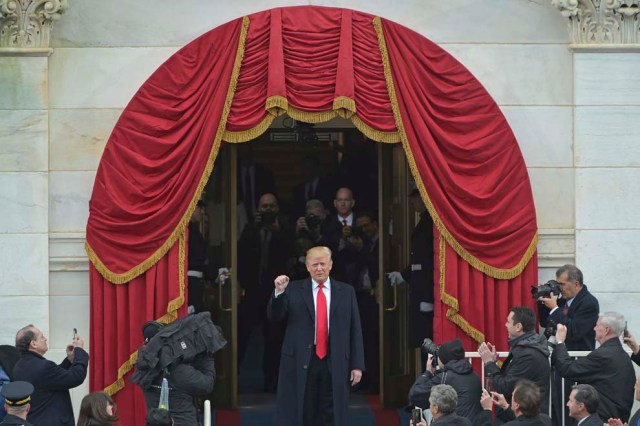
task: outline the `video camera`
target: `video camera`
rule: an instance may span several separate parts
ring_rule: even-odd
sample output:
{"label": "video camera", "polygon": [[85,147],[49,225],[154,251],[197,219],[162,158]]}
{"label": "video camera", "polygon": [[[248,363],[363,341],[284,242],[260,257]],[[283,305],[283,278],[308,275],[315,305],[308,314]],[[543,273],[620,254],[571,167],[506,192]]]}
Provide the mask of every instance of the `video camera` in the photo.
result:
{"label": "video camera", "polygon": [[546,298],[550,297],[550,294],[553,293],[557,298],[561,293],[561,284],[554,280],[550,280],[543,284],[538,286],[532,285],[531,288],[531,294],[533,299],[537,299],[541,297]]}
{"label": "video camera", "polygon": [[259,212],[255,215],[259,215],[261,217],[260,224],[262,227],[273,225],[276,221],[277,217],[277,213],[273,212]]}
{"label": "video camera", "polygon": [[306,216],[305,214],[305,219],[306,225],[308,229],[313,229],[317,228],[321,225],[322,219],[321,217],[313,214],[307,214]]}

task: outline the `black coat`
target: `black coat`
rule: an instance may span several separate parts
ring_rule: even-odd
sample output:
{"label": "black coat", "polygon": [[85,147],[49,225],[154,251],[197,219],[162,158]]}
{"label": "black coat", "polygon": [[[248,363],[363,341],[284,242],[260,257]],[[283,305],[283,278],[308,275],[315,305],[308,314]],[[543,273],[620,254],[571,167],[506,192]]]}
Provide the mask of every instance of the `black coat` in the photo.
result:
{"label": "black coat", "polygon": [[544,328],[552,324],[562,324],[566,326],[568,330],[565,343],[569,351],[592,351],[595,347],[595,333],[594,328],[598,319],[599,311],[599,304],[597,299],[590,293],[585,285],[577,294],[572,302],[566,315],[563,313],[563,308],[566,303],[563,299],[559,299],[559,307],[551,315],[549,310],[544,304],[538,303],[538,310],[541,326]]}
{"label": "black coat", "polygon": [[409,402],[411,406],[417,406],[423,409],[428,409],[429,405],[429,398],[432,387],[439,384],[447,384],[452,386],[456,391],[458,395],[458,402],[456,410],[456,414],[467,418],[473,422],[475,418],[482,410],[480,403],[480,398],[482,394],[482,384],[480,379],[473,369],[471,365],[466,359],[449,361],[443,369],[437,371],[435,375],[427,371],[416,379],[409,392]]}
{"label": "black coat", "polygon": [[[290,282],[283,294],[271,298],[268,305],[268,318],[273,321],[288,321],[281,353],[275,421],[276,426],[297,426],[302,424],[303,414],[303,403],[306,385],[307,369],[314,343],[315,329],[315,308],[313,298],[311,278]],[[347,417],[350,382],[350,371],[356,369],[364,371],[364,356],[361,327],[355,292],[352,286],[330,278],[331,297],[329,311],[329,366],[332,378],[334,426],[343,426],[347,424]]]}
{"label": "black coat", "polygon": [[631,418],[628,423],[631,426],[636,426],[638,422],[640,419],[640,409],[636,411]]}
{"label": "black coat", "polygon": [[441,417],[435,420],[431,424],[431,426],[471,426],[471,421],[465,417],[461,417],[455,413],[452,413]]}
{"label": "black coat", "polygon": [[0,422],[0,426],[34,426],[34,425],[16,416],[9,414],[7,414],[3,420],[4,421]]}
{"label": "black coat", "polygon": [[[603,426],[603,420],[596,414],[591,414],[591,415],[584,419],[580,424],[580,426]],[[635,423],[629,423],[630,425],[635,426]]]}
{"label": "black coat", "polygon": [[510,352],[500,368],[493,362],[485,364],[485,375],[493,378],[493,389],[497,392],[503,394],[509,403],[516,383],[520,379],[527,379],[537,384],[541,391],[541,412],[546,412],[548,409],[550,374],[549,356],[550,352],[545,337],[531,332],[510,341]]}
{"label": "black coat", "polygon": [[[496,424],[502,424],[502,426],[508,425],[511,426],[551,426],[551,419],[548,415],[541,413],[533,417],[520,416],[516,418],[515,415],[511,409],[505,410],[496,410],[497,420]],[[492,412],[489,410],[483,410],[477,417],[474,426],[492,426]]]}
{"label": "black coat", "polygon": [[[207,395],[213,391],[215,376],[215,367],[213,357],[206,354],[201,354],[190,364],[180,363],[168,366],[165,376],[169,385],[169,410],[176,426],[195,426],[199,424],[196,402],[194,397]],[[143,391],[148,408],[158,407],[160,396],[160,387],[163,375],[156,377],[155,385],[148,388]]]}
{"label": "black coat", "polygon": [[598,391],[600,398],[598,414],[603,421],[613,418],[620,418],[624,423],[628,421],[634,398],[635,371],[628,355],[617,338],[611,338],[605,342],[598,348],[585,357],[574,359],[570,358],[565,344],[557,344],[551,356],[552,364],[563,378],[579,383],[592,385]]}
{"label": "black coat", "polygon": [[89,358],[88,352],[81,348],[75,348],[73,364],[66,358],[59,366],[32,351],[24,352],[14,368],[14,380],[19,381],[26,381],[31,383],[35,389],[31,399],[31,407],[28,417],[28,421],[40,426],[50,426],[75,425],[74,415],[69,390],[78,386],[83,383],[86,377]]}

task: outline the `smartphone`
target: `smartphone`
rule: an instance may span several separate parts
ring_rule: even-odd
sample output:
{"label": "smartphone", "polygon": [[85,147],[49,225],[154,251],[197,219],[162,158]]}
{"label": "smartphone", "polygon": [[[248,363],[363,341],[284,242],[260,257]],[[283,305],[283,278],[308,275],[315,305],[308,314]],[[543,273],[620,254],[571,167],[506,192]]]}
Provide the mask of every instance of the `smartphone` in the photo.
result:
{"label": "smartphone", "polygon": [[623,335],[623,337],[629,337],[628,324],[625,320],[625,325]]}
{"label": "smartphone", "polygon": [[422,410],[419,408],[415,408],[412,410],[411,421],[412,426],[415,426],[419,424],[422,419]]}
{"label": "smartphone", "polygon": [[75,328],[73,328],[73,339],[75,340],[77,333],[77,329]]}

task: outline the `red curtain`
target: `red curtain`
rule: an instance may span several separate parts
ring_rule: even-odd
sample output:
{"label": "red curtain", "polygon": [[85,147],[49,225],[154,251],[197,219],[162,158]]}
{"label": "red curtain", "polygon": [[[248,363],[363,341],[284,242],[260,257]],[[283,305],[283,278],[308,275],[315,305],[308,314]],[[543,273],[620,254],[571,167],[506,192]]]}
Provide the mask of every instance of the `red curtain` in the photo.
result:
{"label": "red curtain", "polygon": [[[170,270],[190,216],[210,174],[221,141],[241,142],[253,139],[266,130],[276,116],[285,113],[304,122],[322,122],[338,116],[349,118],[367,137],[381,142],[402,143],[415,179],[437,227],[439,265],[435,279],[439,284],[436,334],[442,342],[465,332],[469,350],[485,338],[500,344],[504,336],[503,321],[509,306],[529,303],[527,286],[536,281],[536,219],[530,184],[522,155],[506,120],[489,94],[464,66],[429,40],[393,22],[345,9],[303,6],[269,10],[238,19],[209,32],[177,52],[146,81],[124,111],[106,146],[94,186],[87,229],[87,250],[92,264],[91,281],[92,314],[92,387],[118,391],[140,341],[139,326],[146,320],[176,313],[176,294],[182,274]],[[150,287],[157,287],[149,300]]]}

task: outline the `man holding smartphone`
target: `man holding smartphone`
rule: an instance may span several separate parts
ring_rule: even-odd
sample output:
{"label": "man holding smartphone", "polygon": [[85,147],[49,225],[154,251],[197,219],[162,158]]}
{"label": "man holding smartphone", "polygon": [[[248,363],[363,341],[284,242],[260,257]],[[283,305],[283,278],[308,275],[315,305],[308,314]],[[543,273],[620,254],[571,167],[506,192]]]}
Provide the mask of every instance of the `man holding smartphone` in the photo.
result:
{"label": "man holding smartphone", "polygon": [[43,357],[48,350],[47,339],[41,330],[30,324],[19,330],[16,336],[16,348],[21,352],[21,356],[14,368],[14,380],[30,382],[34,386],[35,390],[31,398],[31,408],[28,415],[28,421],[39,426],[74,426],[75,422],[69,390],[78,386],[83,383],[86,377],[89,357],[87,352],[83,349],[84,341],[74,330],[74,339],[67,349],[67,356],[59,366]]}

